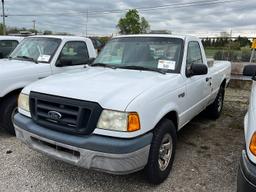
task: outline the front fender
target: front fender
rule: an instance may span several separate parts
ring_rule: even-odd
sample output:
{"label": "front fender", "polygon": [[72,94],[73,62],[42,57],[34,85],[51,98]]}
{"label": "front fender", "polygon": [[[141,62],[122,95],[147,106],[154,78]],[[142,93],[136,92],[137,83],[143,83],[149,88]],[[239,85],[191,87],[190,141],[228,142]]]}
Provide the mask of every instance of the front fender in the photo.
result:
{"label": "front fender", "polygon": [[[178,127],[176,128],[179,128],[180,121],[179,116],[185,108],[186,104],[185,97],[183,98],[179,98],[178,95],[183,92],[185,93],[185,86],[180,86],[182,87],[177,89],[171,90],[158,91],[153,91],[144,95],[145,96],[141,96],[135,100],[127,107],[127,111],[137,111],[140,116],[141,129],[141,133],[145,133],[150,131],[153,130],[163,117],[165,117],[168,113],[174,111],[177,115],[177,121]],[[154,97],[150,97],[149,95],[154,95]]]}
{"label": "front fender", "polygon": [[8,94],[16,90],[22,89],[28,84],[32,82],[26,81],[21,81],[23,82],[18,82],[14,84],[12,84],[9,86],[2,89],[0,93],[0,97],[4,97]]}
{"label": "front fender", "polygon": [[157,114],[153,123],[153,128],[159,123],[161,119],[167,115],[167,114],[171,112],[175,112],[176,113],[177,123],[178,125],[177,130],[179,127],[179,114],[178,116],[179,107],[177,106],[178,105],[172,102],[169,103],[162,108]]}
{"label": "front fender", "polygon": [[255,99],[256,95],[256,89],[254,81],[253,83],[252,90],[250,98],[250,103],[248,109],[248,111],[245,117],[244,124],[244,131],[245,135],[246,149],[249,159],[254,163],[256,163],[256,156],[253,155],[250,151],[249,147],[252,136],[256,131],[256,120],[255,116],[256,112],[256,103]]}

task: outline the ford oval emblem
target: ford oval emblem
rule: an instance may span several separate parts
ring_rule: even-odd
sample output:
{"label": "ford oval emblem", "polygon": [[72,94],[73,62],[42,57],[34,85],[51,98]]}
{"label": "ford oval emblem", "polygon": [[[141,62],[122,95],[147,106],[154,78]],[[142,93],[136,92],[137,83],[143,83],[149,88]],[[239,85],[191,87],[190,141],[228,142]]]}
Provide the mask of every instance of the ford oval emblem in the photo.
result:
{"label": "ford oval emblem", "polygon": [[53,120],[60,120],[62,117],[61,113],[54,111],[49,111],[48,113],[48,117]]}

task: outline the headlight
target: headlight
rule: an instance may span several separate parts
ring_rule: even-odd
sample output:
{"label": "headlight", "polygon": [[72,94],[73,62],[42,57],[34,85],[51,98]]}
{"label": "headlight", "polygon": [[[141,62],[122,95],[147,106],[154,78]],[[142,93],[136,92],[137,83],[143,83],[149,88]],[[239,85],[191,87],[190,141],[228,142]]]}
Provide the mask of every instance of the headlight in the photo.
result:
{"label": "headlight", "polygon": [[19,96],[18,101],[18,107],[23,110],[28,112],[30,111],[29,104],[29,96],[25,94],[21,93]]}
{"label": "headlight", "polygon": [[99,119],[97,126],[97,128],[104,129],[112,130],[114,131],[131,132],[136,131],[140,129],[140,122],[138,114],[134,112],[131,113],[114,111],[108,110],[103,110]]}

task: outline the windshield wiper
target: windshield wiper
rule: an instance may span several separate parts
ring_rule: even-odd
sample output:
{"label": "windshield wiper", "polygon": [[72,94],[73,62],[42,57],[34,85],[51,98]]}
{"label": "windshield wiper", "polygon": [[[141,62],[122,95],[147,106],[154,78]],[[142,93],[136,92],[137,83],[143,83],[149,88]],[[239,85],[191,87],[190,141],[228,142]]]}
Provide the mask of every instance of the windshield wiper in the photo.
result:
{"label": "windshield wiper", "polygon": [[148,71],[152,71],[157,72],[162,74],[166,74],[166,72],[160,69],[153,68],[149,68],[141,66],[136,66],[131,65],[127,66],[122,66],[117,68],[128,69],[141,70]]}
{"label": "windshield wiper", "polygon": [[34,58],[26,56],[18,56],[15,58],[20,58],[34,62],[37,64],[38,63],[37,60],[34,59]]}
{"label": "windshield wiper", "polygon": [[118,68],[114,66],[109,64],[101,63],[94,63],[88,66],[96,67],[99,66],[101,67],[105,67],[113,69],[114,69]]}

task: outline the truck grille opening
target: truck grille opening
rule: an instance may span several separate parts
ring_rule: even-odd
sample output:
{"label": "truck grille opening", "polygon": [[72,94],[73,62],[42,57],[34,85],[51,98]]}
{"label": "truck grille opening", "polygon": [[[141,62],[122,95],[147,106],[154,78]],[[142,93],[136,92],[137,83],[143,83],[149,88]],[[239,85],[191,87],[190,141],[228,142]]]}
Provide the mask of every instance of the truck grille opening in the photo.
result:
{"label": "truck grille opening", "polygon": [[78,158],[80,157],[80,152],[73,150],[71,150],[67,148],[63,147],[53,144],[47,142],[36,138],[35,137],[31,137],[31,140],[36,143],[40,145],[43,145],[58,151],[64,153],[66,153],[70,155],[74,156]]}
{"label": "truck grille opening", "polygon": [[103,110],[99,104],[92,102],[83,101],[79,100],[60,97],[33,92],[31,92],[30,97],[30,109],[32,118],[36,123],[41,125],[47,128],[63,132],[78,134],[91,134],[96,127],[97,122],[100,115]]}

